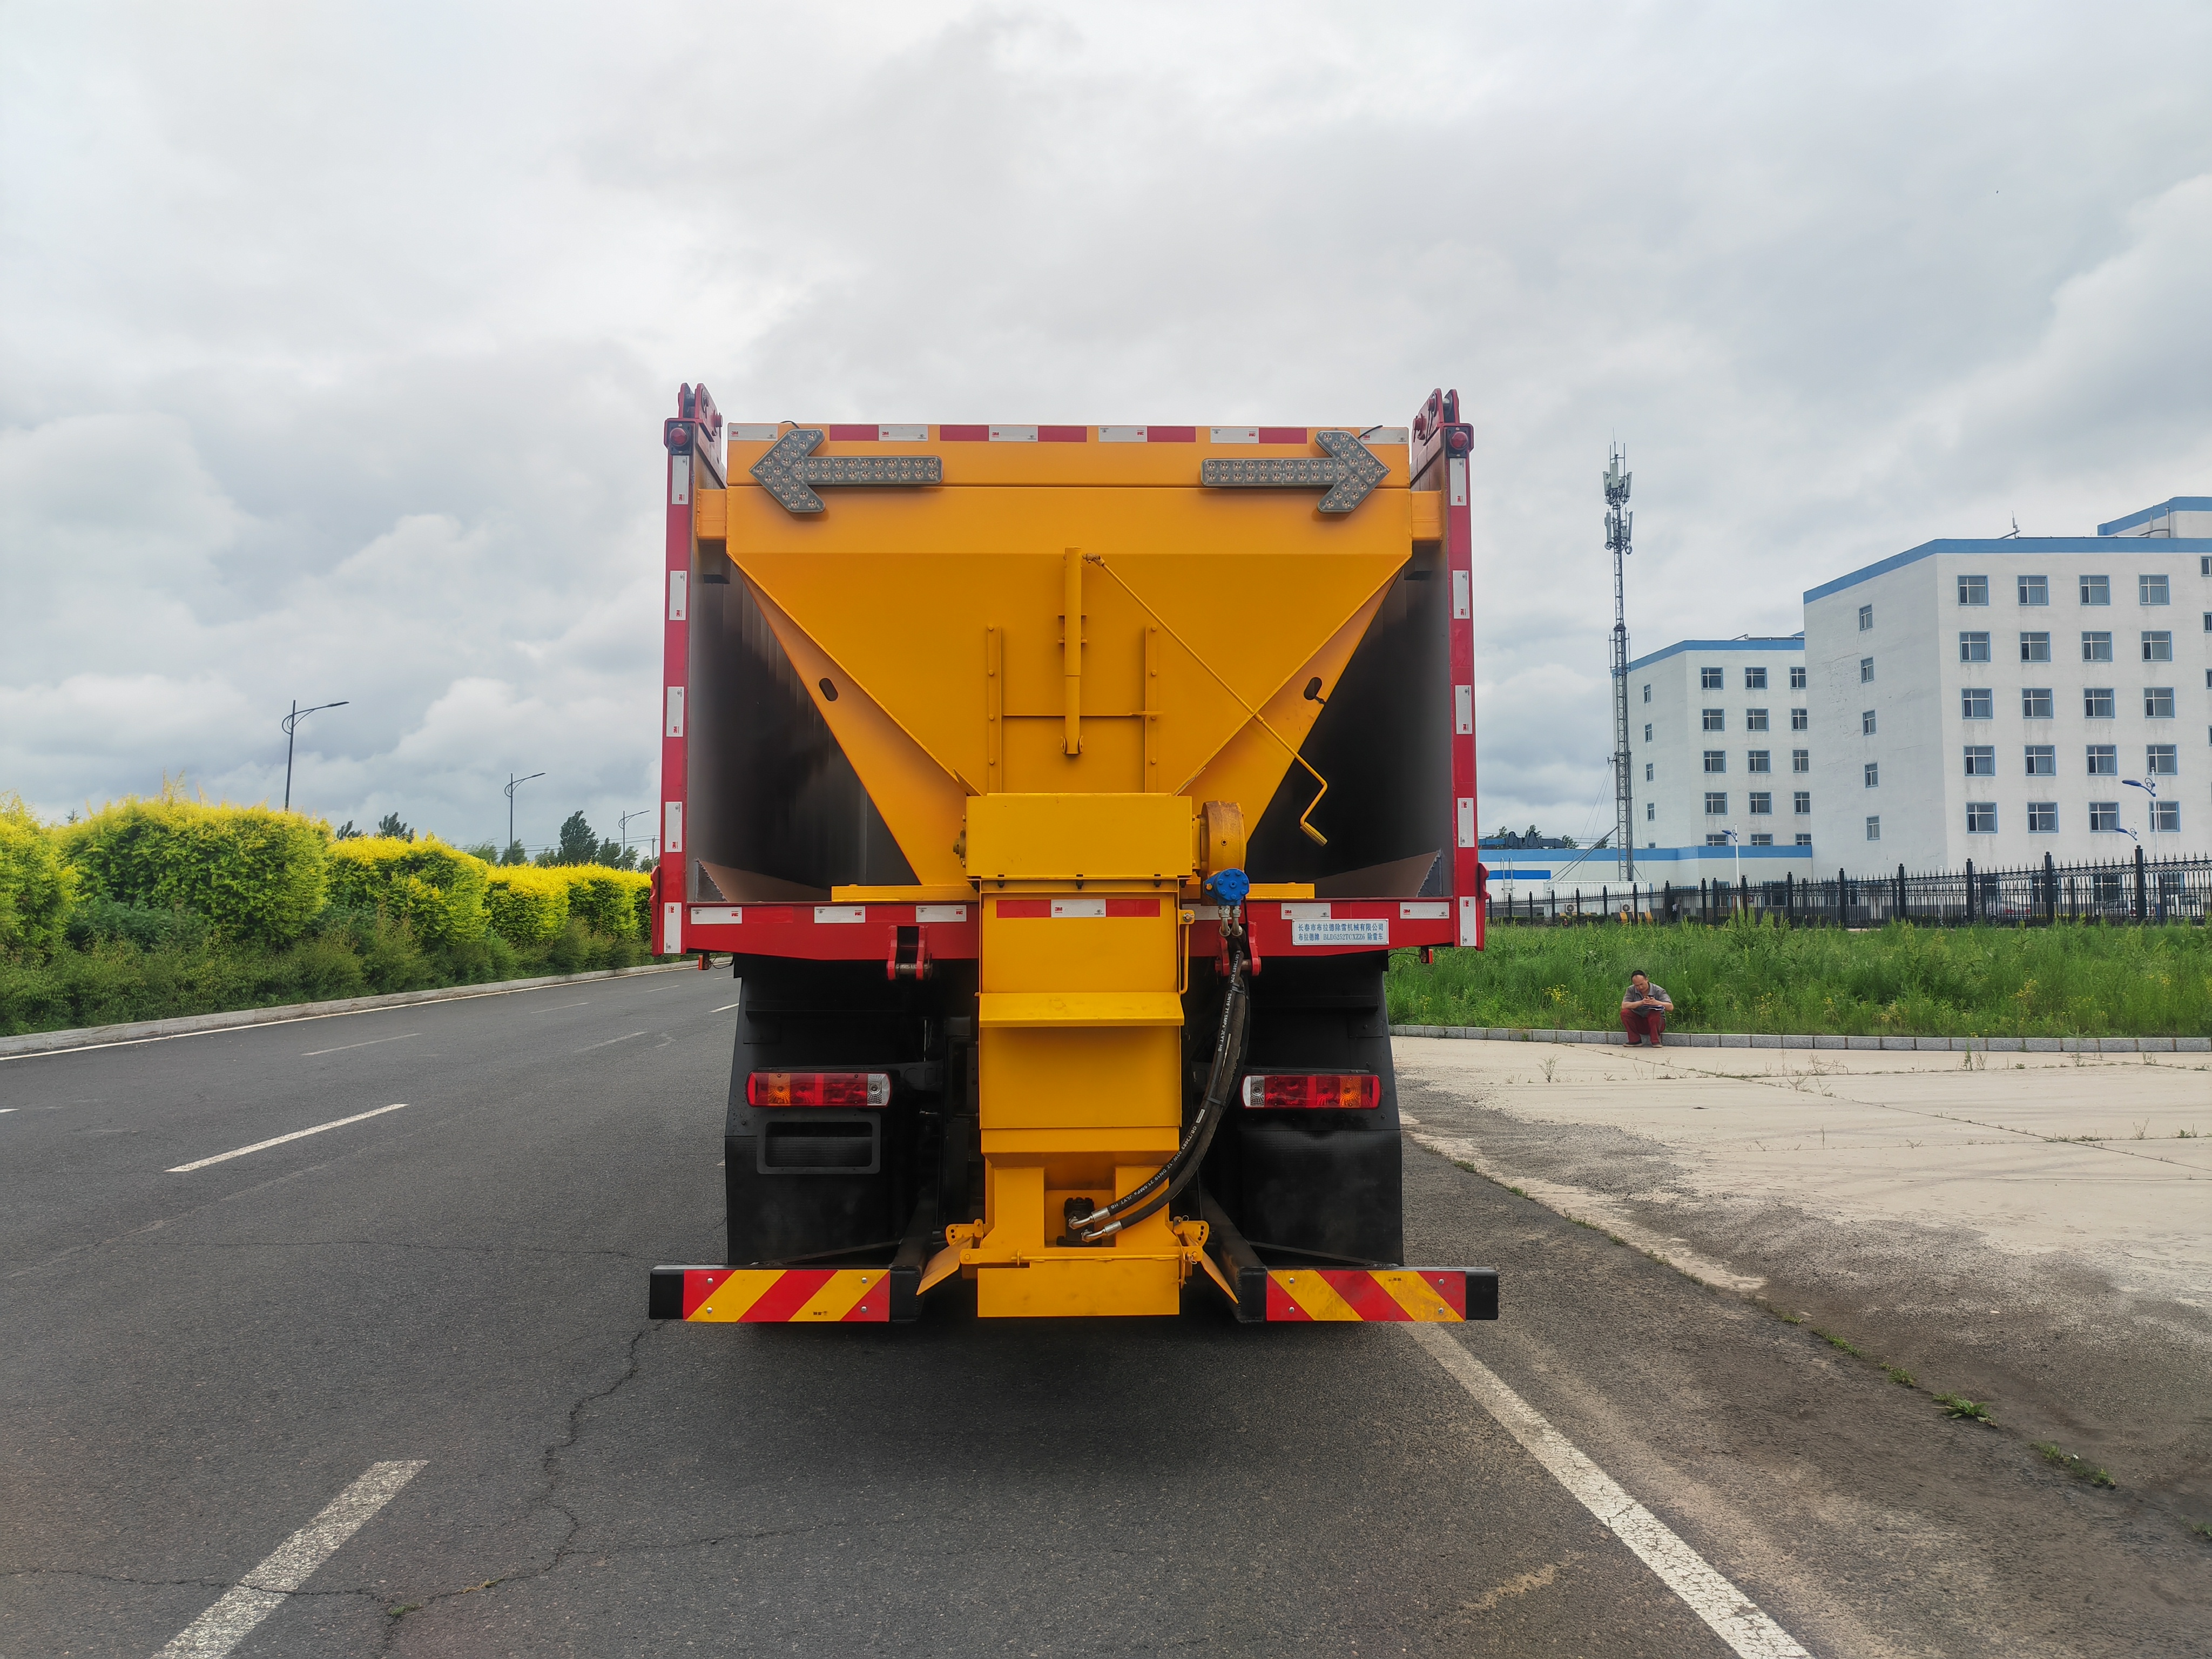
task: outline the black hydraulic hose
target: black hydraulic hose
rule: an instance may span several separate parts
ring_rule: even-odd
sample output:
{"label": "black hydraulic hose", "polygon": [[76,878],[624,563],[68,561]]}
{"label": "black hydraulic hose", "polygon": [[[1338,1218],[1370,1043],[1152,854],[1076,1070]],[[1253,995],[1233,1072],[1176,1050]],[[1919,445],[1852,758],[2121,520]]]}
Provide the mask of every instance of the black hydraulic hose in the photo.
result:
{"label": "black hydraulic hose", "polygon": [[1244,981],[1245,957],[1241,949],[1235,958],[1223,1006],[1215,1053],[1200,1109],[1184,1140],[1170,1160],[1127,1194],[1073,1223],[1069,1230],[1077,1243],[1094,1243],[1154,1213],[1171,1201],[1198,1173],[1228,1105],[1227,1097],[1239,1067],[1249,1017],[1249,994]]}

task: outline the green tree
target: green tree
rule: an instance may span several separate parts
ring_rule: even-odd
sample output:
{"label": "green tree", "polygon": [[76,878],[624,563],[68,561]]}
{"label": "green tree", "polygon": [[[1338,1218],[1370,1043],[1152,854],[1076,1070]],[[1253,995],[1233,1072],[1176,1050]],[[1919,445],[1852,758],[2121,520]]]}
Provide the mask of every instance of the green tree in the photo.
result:
{"label": "green tree", "polygon": [[518,839],[511,842],[503,853],[499,855],[497,862],[502,866],[513,866],[528,865],[529,860],[522,842]]}
{"label": "green tree", "polygon": [[341,841],[356,838],[364,833],[357,830],[353,820],[349,818],[334,832],[333,840]]}
{"label": "green tree", "polygon": [[76,872],[62,862],[52,838],[16,795],[0,796],[0,957],[19,952],[33,957],[43,956],[58,944],[76,886]]}
{"label": "green tree", "polygon": [[412,842],[415,839],[415,832],[412,828],[404,823],[395,811],[385,815],[379,823],[376,832],[376,836]]}
{"label": "green tree", "polygon": [[599,837],[580,810],[572,814],[562,825],[559,833],[557,862],[565,865],[578,865],[593,863],[600,844]]}

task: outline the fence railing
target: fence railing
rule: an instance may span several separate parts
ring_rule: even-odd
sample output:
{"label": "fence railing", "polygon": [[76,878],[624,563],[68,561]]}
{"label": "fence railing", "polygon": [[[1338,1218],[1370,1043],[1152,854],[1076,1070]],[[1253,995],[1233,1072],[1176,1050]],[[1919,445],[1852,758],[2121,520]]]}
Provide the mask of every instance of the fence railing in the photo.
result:
{"label": "fence railing", "polygon": [[1899,919],[1923,925],[2048,925],[2063,920],[2118,924],[2203,923],[2212,910],[2212,858],[2151,860],[2138,850],[2131,861],[2059,865],[2047,856],[2041,867],[1978,871],[1971,860],[1963,871],[1911,874],[1901,865],[1893,874],[1807,878],[1788,874],[1772,880],[1701,881],[1695,885],[1637,883],[1583,893],[1491,898],[1486,914],[1492,923],[1547,925],[1629,917],[1718,923],[1739,913],[1785,919],[1794,924],[1873,927]]}

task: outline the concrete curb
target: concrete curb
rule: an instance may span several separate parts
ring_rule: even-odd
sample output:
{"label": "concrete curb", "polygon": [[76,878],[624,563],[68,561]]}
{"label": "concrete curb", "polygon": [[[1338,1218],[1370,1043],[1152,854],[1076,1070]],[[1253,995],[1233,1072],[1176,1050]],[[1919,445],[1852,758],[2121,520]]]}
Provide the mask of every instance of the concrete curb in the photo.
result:
{"label": "concrete curb", "polygon": [[299,1005],[290,1005],[0,1037],[0,1060],[149,1041],[251,1026],[331,1017],[419,1004],[482,997],[634,975],[696,969],[693,958],[680,962],[431,989]]}
{"label": "concrete curb", "polygon": [[[2212,1037],[2072,1038],[1897,1037],[1681,1032],[1669,1030],[1663,1040],[1668,1047],[2020,1053],[2212,1053]],[[1619,1031],[1393,1024],[1389,1029],[1394,1036],[1551,1042],[1626,1046],[1626,1035]]]}

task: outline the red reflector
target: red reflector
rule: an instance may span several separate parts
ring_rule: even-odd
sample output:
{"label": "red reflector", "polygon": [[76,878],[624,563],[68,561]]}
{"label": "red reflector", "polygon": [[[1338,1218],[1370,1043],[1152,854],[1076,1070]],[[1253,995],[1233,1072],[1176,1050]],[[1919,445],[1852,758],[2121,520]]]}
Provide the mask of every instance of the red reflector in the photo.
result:
{"label": "red reflector", "polygon": [[1374,1074],[1255,1074],[1246,1077],[1243,1085],[1243,1103],[1249,1108],[1268,1109],[1374,1109],[1380,1104],[1380,1079]]}
{"label": "red reflector", "polygon": [[886,1073],[819,1072],[812,1073],[754,1073],[748,1075],[745,1091],[748,1104],[758,1108],[880,1108],[888,1105],[890,1079]]}

